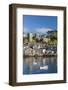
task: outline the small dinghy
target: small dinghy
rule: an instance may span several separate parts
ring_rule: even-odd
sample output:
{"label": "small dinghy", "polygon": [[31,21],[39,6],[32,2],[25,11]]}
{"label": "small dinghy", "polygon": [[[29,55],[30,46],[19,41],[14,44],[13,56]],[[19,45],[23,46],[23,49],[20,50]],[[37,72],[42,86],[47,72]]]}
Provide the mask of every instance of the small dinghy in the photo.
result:
{"label": "small dinghy", "polygon": [[48,68],[48,66],[41,66],[40,69],[47,70]]}

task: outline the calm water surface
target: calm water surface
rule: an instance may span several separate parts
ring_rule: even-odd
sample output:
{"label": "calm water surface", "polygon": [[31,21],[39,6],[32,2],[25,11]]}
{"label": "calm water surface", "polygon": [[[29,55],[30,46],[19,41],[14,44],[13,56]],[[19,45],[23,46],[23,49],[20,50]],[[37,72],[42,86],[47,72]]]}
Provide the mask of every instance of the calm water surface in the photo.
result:
{"label": "calm water surface", "polygon": [[53,73],[57,73],[57,57],[26,57],[25,59],[24,57],[23,64],[23,74],[27,75],[28,73],[28,75],[31,74],[42,74]]}

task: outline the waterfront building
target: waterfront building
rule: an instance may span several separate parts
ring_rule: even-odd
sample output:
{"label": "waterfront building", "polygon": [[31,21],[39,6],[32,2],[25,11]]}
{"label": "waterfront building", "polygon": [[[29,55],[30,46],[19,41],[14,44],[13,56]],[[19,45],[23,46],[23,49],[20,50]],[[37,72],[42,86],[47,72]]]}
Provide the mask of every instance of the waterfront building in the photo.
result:
{"label": "waterfront building", "polygon": [[27,55],[31,55],[32,53],[32,48],[28,48],[24,50],[24,54]]}

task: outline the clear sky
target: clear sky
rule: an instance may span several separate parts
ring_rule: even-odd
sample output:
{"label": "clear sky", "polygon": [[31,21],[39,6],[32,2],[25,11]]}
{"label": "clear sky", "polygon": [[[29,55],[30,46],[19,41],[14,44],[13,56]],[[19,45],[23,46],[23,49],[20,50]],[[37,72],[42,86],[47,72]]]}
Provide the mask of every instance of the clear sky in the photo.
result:
{"label": "clear sky", "polygon": [[56,30],[57,30],[57,16],[43,16],[29,15],[24,15],[23,17],[24,21],[23,19],[24,23],[24,32],[28,32],[37,33],[46,33],[47,31]]}

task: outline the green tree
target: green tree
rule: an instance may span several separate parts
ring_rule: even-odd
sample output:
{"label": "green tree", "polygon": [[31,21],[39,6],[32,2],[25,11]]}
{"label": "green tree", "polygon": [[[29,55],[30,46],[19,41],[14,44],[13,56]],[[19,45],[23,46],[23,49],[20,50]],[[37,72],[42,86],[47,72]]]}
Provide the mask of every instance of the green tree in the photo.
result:
{"label": "green tree", "polygon": [[54,31],[48,31],[47,33],[47,37],[50,38],[50,41],[47,43],[52,44],[57,44],[57,31],[56,30]]}

